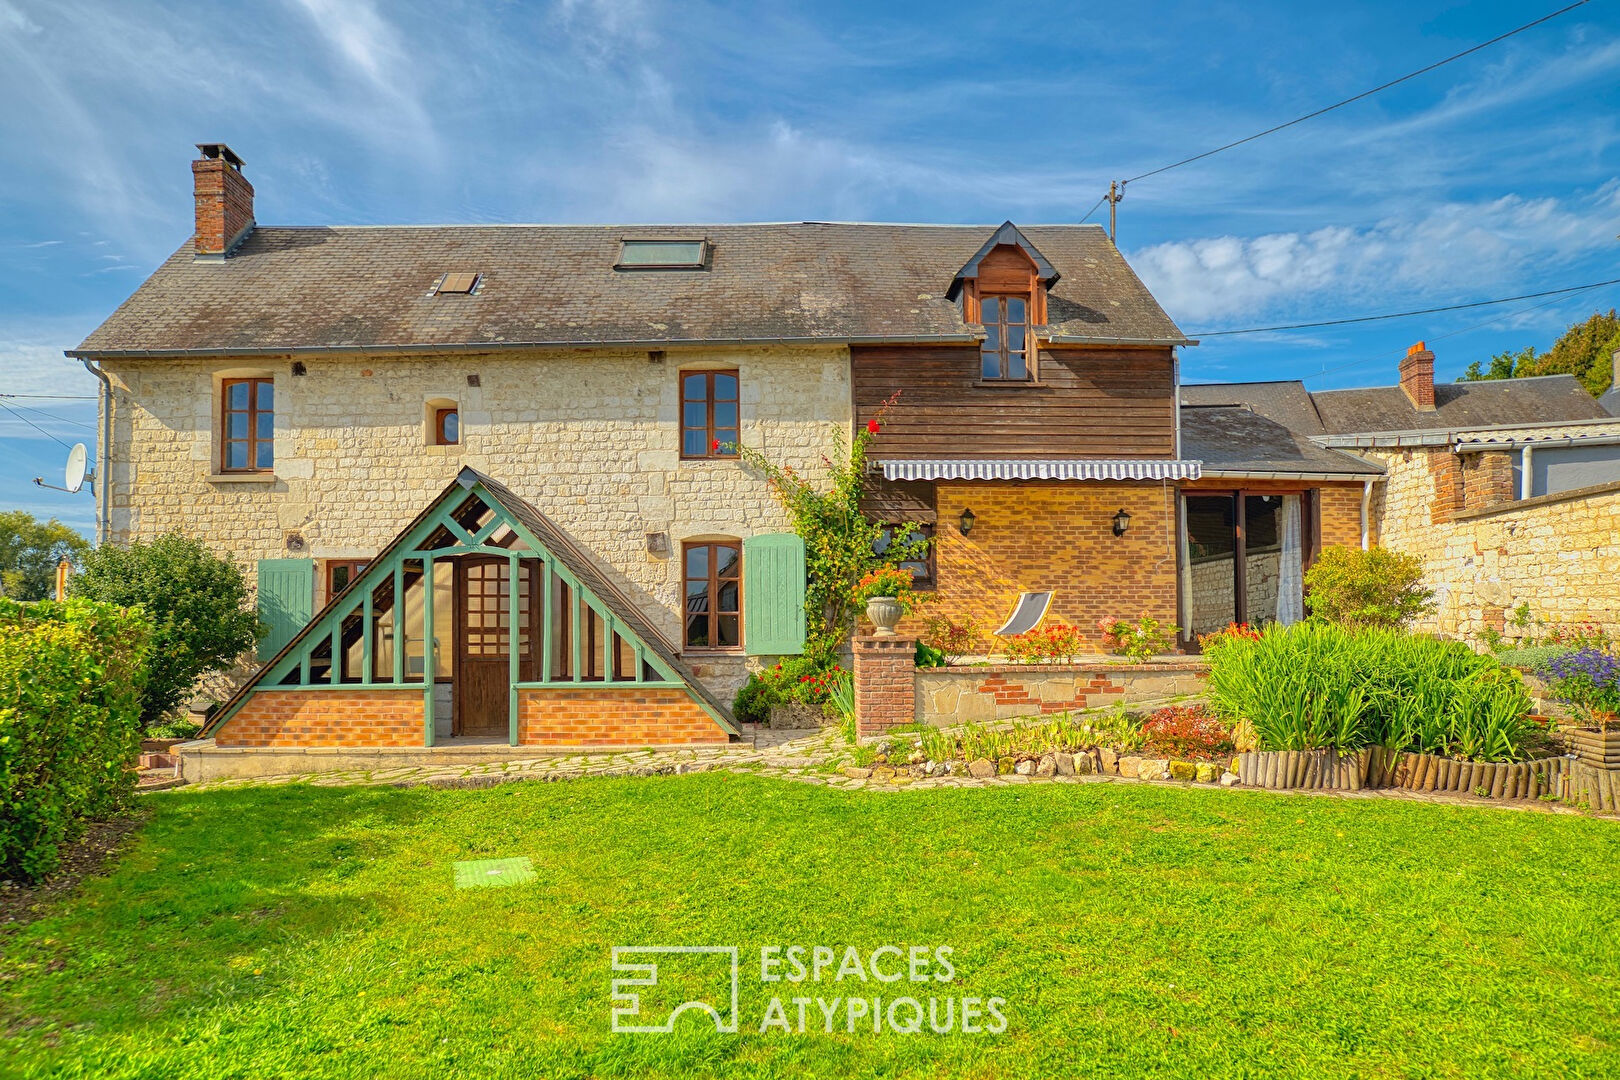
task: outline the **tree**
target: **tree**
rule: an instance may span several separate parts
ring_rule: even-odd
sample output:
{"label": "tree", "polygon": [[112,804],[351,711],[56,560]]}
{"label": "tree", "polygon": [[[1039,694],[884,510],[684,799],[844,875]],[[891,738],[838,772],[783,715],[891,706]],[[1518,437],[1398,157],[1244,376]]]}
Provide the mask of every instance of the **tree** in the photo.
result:
{"label": "tree", "polygon": [[173,532],[149,542],[137,542],[126,548],[104,545],[85,554],[80,572],[70,579],[70,595],[143,610],[155,628],[147,682],[142,700],[142,723],[149,728],[162,721],[178,707],[204,673],[226,670],[255,643],[262,631],[240,569],[231,559],[218,556],[196,541]]}
{"label": "tree", "polygon": [[1571,324],[1547,352],[1538,354],[1532,346],[1516,352],[1503,352],[1493,357],[1486,369],[1477,361],[1469,365],[1460,381],[1478,381],[1560,374],[1574,374],[1594,397],[1610,389],[1613,371],[1612,357],[1620,347],[1620,316],[1613,308],[1607,313],[1596,313],[1581,323]]}
{"label": "tree", "polygon": [[54,517],[43,523],[25,510],[0,511],[0,592],[14,600],[28,601],[52,598],[57,565],[65,558],[75,566],[90,546],[83,536]]}
{"label": "tree", "polygon": [[857,607],[856,592],[862,578],[869,573],[925,558],[929,541],[910,526],[899,529],[879,554],[884,524],[869,520],[859,506],[867,482],[866,449],[879,432],[885,414],[899,396],[891,396],[846,447],[842,430],[834,429],[834,453],[825,459],[831,486],[823,492],[789,466],[779,466],[751,447],[735,447],[743,462],[762,473],[785,508],[805,546],[807,566],[805,655],[818,664],[831,664],[853,628]]}

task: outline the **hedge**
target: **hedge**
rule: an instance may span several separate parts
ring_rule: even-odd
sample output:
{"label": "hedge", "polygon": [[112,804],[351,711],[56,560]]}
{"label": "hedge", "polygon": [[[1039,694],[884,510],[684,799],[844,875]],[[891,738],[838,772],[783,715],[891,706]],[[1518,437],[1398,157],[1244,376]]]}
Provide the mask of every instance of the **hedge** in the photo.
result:
{"label": "hedge", "polygon": [[141,747],[141,696],[152,633],[149,621],[139,611],[82,600],[26,604],[0,599],[0,876],[27,881],[39,880],[58,865],[62,845],[82,832],[85,820],[113,813],[126,804],[136,780],[132,767]]}

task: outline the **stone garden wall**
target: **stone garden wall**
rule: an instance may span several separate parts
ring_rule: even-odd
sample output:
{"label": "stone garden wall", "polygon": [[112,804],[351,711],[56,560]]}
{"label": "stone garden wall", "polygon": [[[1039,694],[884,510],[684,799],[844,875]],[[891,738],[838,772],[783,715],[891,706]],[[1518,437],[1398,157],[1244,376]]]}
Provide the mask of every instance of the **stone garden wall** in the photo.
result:
{"label": "stone garden wall", "polygon": [[972,721],[987,721],[1079,710],[1117,703],[1135,704],[1202,692],[1206,662],[1197,658],[1178,658],[1139,664],[1098,660],[1066,665],[992,665],[920,669],[915,674],[916,719],[936,727]]}

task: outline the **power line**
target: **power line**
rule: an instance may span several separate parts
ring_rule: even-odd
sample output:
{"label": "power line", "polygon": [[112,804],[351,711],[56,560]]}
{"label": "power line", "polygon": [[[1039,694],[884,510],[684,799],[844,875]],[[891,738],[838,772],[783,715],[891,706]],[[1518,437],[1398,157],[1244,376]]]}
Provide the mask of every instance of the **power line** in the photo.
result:
{"label": "power line", "polygon": [[41,394],[0,393],[0,398],[15,399],[38,399],[61,400],[97,400],[96,395],[63,395]]}
{"label": "power line", "polygon": [[42,427],[16,408],[0,400],[0,409],[4,409],[41,433],[64,447],[71,448],[67,443]]}
{"label": "power line", "polygon": [[1510,297],[1392,313],[1302,323],[1206,332],[1194,332],[1192,336],[1205,338],[1353,324],[1388,320],[1436,313],[1475,308],[1551,296],[1556,296],[1585,291],[1609,285],[1620,284],[1620,278],[1580,286],[1564,288]]}
{"label": "power line", "polygon": [[1427,73],[1554,19],[1590,2],[1590,0],[1577,1],[1516,28],[1417,70],[1348,98],[1251,135],[1157,168],[1123,181],[1128,184],[1184,166],[1288,128],[1358,101]]}
{"label": "power line", "polygon": [[[23,409],[56,422],[90,430],[95,430],[94,425],[78,420],[72,419],[48,412],[35,406],[16,404],[15,408]],[[0,395],[0,398],[9,397],[12,395]]]}
{"label": "power line", "polygon": [[[1429,338],[1427,340],[1437,342],[1489,326],[1516,315],[1520,315],[1558,303],[1559,297],[1515,311],[1507,312],[1475,324]],[[1403,353],[1387,358],[1369,358],[1350,362],[1330,368],[1325,368],[1320,372],[1302,377],[1302,381],[1321,377],[1341,371],[1375,362],[1389,363],[1400,358]],[[1606,283],[1598,283],[1585,289],[1597,288]],[[1561,292],[1560,296],[1568,294]]]}

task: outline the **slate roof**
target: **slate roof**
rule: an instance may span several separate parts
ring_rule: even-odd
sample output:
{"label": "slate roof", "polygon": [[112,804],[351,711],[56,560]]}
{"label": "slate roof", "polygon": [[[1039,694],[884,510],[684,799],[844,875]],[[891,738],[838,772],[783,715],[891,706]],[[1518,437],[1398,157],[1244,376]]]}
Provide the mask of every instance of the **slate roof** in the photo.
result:
{"label": "slate roof", "polygon": [[1202,460],[1204,472],[1329,474],[1342,475],[1347,479],[1381,475],[1383,468],[1352,454],[1319,446],[1302,433],[1244,406],[1210,406],[1184,405],[1181,411],[1182,457]]}
{"label": "slate roof", "polygon": [[1599,403],[1611,416],[1620,417],[1620,383],[1612,387],[1599,398]]}
{"label": "slate roof", "polygon": [[[956,273],[999,227],[806,222],[774,224],[650,226],[498,226],[256,227],[224,261],[195,262],[189,240],[71,355],[182,355],[304,350],[443,350],[527,345],[664,344],[711,342],[808,342],[970,340],[975,332],[945,296]],[[1021,230],[1061,275],[1047,300],[1052,333],[1064,341],[1179,343],[1187,341],[1097,225],[1055,225]],[[708,269],[615,271],[620,241],[626,238],[709,239],[713,250]],[[432,295],[434,284],[447,271],[482,275],[473,295]]]}
{"label": "slate roof", "polygon": [[1602,418],[1608,414],[1572,375],[1551,376],[1435,385],[1436,410],[1418,411],[1399,386],[1309,392],[1300,381],[1182,385],[1182,402],[1189,405],[1241,405],[1303,434],[1313,436],[1482,428],[1516,425],[1547,424]]}

